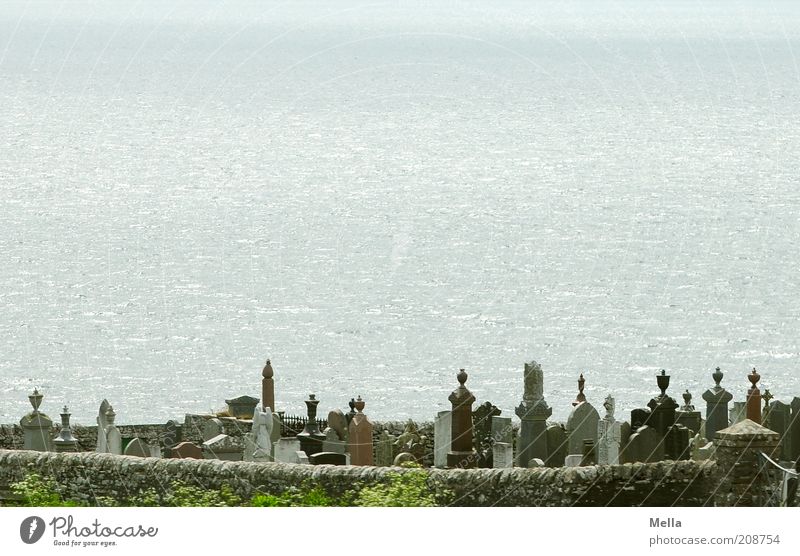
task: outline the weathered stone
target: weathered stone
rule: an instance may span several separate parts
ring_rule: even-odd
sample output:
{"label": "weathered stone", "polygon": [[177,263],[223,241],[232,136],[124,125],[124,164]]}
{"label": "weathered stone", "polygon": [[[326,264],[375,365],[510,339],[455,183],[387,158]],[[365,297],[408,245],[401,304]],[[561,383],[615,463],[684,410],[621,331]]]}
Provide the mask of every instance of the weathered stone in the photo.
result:
{"label": "weathered stone", "polygon": [[501,414],[501,410],[496,407],[492,403],[487,401],[477,407],[472,413],[472,421],[474,441],[474,446],[478,455],[477,467],[486,468],[492,467],[492,445],[494,441],[492,437],[492,418]]}
{"label": "weathered stone", "polygon": [[747,390],[746,405],[746,418],[760,424],[762,422],[761,409],[761,394],[757,384],[761,377],[754,367],[752,371],[747,377],[751,384],[751,388]]}
{"label": "weathered stone", "polygon": [[348,432],[349,422],[343,412],[339,409],[335,409],[329,412],[327,421],[328,427],[335,431],[338,437],[338,440],[345,441],[348,439]]}
{"label": "weathered stone", "polygon": [[646,425],[640,428],[637,432],[631,435],[621,454],[622,461],[627,462],[657,462],[664,459],[664,444],[661,436],[656,430]]}
{"label": "weathered stone", "polygon": [[98,432],[96,446],[96,452],[101,453],[107,453],[107,442],[105,436],[105,430],[107,425],[106,418],[106,413],[111,406],[105,398],[101,403],[96,421],[98,426],[97,430]]}
{"label": "weathered stone", "polygon": [[548,467],[561,467],[565,465],[565,459],[567,455],[568,447],[568,440],[566,431],[561,424],[552,424],[547,427],[545,434],[549,451],[547,459],[545,460]]}
{"label": "weathered stone", "polygon": [[36,451],[53,451],[51,436],[51,431],[53,424],[52,420],[45,414],[39,411],[43,396],[34,388],[34,392],[29,396],[29,400],[34,410],[23,417],[20,421],[20,425],[24,433],[24,449]]}
{"label": "weathered stone", "polygon": [[393,445],[396,439],[385,430],[383,430],[379,438],[376,448],[376,465],[383,467],[391,466],[394,460],[393,449]]}
{"label": "weathered stone", "polygon": [[452,392],[448,398],[452,405],[451,448],[447,455],[447,467],[452,468],[469,469],[477,466],[477,454],[473,447],[472,405],[476,399],[465,385],[468,376],[463,368],[457,375],[459,386]]}
{"label": "weathered stone", "polygon": [[494,442],[501,442],[511,444],[513,444],[513,427],[511,417],[492,416],[491,423],[491,435]]}
{"label": "weathered stone", "polygon": [[295,438],[281,438],[278,442],[274,444],[274,458],[276,462],[290,463],[294,463],[296,459],[295,453],[300,450],[300,442]]}
{"label": "weathered stone", "polygon": [[670,377],[663,369],[660,374],[656,375],[658,387],[662,393],[650,400],[647,405],[650,410],[650,414],[647,420],[647,424],[662,436],[666,435],[669,428],[675,424],[678,405],[674,399],[666,394],[666,391],[669,386]]}
{"label": "weathered stone", "polygon": [[344,453],[332,452],[318,452],[308,458],[311,465],[346,465],[347,463],[346,457]]}
{"label": "weathered stone", "polygon": [[225,434],[221,434],[204,442],[202,446],[202,456],[206,459],[217,459],[227,461],[241,461],[243,458],[243,446],[233,438]]}
{"label": "weathered stone", "polygon": [[438,468],[444,468],[447,464],[447,453],[451,450],[452,429],[451,411],[439,411],[434,420],[434,466]]}
{"label": "weathered stone", "polygon": [[706,403],[706,420],[704,436],[709,440],[713,441],[716,437],[716,432],[727,427],[729,416],[728,405],[733,396],[722,387],[721,388],[720,383],[724,376],[718,366],[712,376],[716,383],[714,387],[706,391],[702,396]]}
{"label": "weathered stone", "polygon": [[314,394],[310,394],[309,399],[305,401],[307,408],[307,420],[303,431],[297,435],[300,445],[300,449],[309,456],[322,450],[322,443],[326,436],[320,431],[316,420],[317,408],[319,403]]}
{"label": "weathered stone", "polygon": [[274,415],[276,412],[274,396],[274,371],[271,365],[270,359],[268,359],[262,371],[262,410],[269,408]]}
{"label": "weathered stone", "polygon": [[621,443],[621,424],[615,420],[614,413],[615,404],[614,398],[609,395],[604,402],[604,406],[606,410],[606,415],[598,422],[597,437],[597,464],[605,464],[615,465],[619,463],[619,454]]}
{"label": "weathered stone", "polygon": [[148,445],[144,441],[139,438],[133,438],[127,445],[124,451],[124,455],[128,456],[141,457],[150,457],[150,450]]}
{"label": "weathered stone", "polygon": [[274,461],[273,430],[275,423],[271,409],[267,406],[264,411],[260,411],[256,408],[253,414],[253,425],[250,434],[254,448],[252,455],[247,457],[252,457],[252,461],[261,462],[270,462]]}
{"label": "weathered stone", "polygon": [[785,458],[786,460],[793,461],[800,459],[800,397],[794,397],[791,403],[791,419],[787,433],[790,437],[789,444],[790,452]]}
{"label": "weathered stone", "polygon": [[356,466],[370,466],[374,465],[372,437],[373,439],[373,426],[371,422],[363,412],[366,403],[359,396],[356,402],[355,406],[357,413],[352,419],[349,426],[349,444],[350,464]]}
{"label": "weathered stone", "polygon": [[546,420],[551,416],[552,410],[548,405],[543,396],[543,374],[541,366],[535,360],[524,365],[524,395],[521,403],[514,412],[522,420],[518,436],[516,462],[518,467],[527,467],[530,459],[535,457],[545,461],[549,459],[547,428]]}
{"label": "weathered stone", "polygon": [[588,402],[581,402],[575,406],[570,415],[567,422],[568,448],[569,454],[582,454],[584,440],[590,440],[596,443],[598,436],[598,429],[599,415],[595,408]]}
{"label": "weathered stone", "polygon": [[180,459],[184,458],[195,459],[204,459],[202,449],[196,445],[190,442],[181,442],[172,449],[170,457]]}
{"label": "weathered stone", "polygon": [[[322,447],[323,452],[331,452],[341,454],[345,454],[347,450],[347,443],[339,438],[339,436],[335,430],[329,427],[325,429],[326,438],[323,442]],[[342,419],[344,419],[344,414],[342,414]]]}
{"label": "weathered stone", "polygon": [[730,417],[729,421],[730,425],[732,425],[743,421],[746,417],[746,402],[733,402],[733,406],[730,411]]}
{"label": "weathered stone", "polygon": [[228,407],[228,414],[232,417],[243,419],[249,419],[253,414],[260,400],[250,396],[238,396],[240,397],[224,400]]}
{"label": "weathered stone", "polygon": [[511,443],[499,442],[495,442],[493,446],[493,468],[509,468],[513,467],[513,447]]}
{"label": "weathered stone", "polygon": [[61,428],[58,435],[53,442],[56,452],[74,452],[78,451],[78,440],[73,436],[70,423],[70,414],[66,405],[64,407],[61,416]]}
{"label": "weathered stone", "polygon": [[206,441],[219,435],[224,433],[225,429],[223,425],[221,420],[217,418],[210,418],[205,421],[203,425],[203,429],[202,434],[203,441]]}
{"label": "weathered stone", "polygon": [[765,426],[771,430],[777,432],[781,441],[781,447],[782,459],[791,461],[792,448],[791,447],[791,438],[788,432],[791,421],[791,406],[778,400],[774,400],[770,405]]}

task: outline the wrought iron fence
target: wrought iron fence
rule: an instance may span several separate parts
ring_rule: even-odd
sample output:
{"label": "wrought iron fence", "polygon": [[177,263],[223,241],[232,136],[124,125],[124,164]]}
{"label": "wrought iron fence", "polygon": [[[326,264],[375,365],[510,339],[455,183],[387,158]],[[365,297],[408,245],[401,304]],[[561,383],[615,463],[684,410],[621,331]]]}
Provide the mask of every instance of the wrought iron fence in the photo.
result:
{"label": "wrought iron fence", "polygon": [[763,452],[759,452],[758,455],[761,467],[766,473],[769,479],[769,485],[768,498],[765,505],[773,507],[795,507],[800,506],[800,495],[798,495],[798,482],[800,478],[800,459],[795,466],[795,470],[788,469],[783,467]]}

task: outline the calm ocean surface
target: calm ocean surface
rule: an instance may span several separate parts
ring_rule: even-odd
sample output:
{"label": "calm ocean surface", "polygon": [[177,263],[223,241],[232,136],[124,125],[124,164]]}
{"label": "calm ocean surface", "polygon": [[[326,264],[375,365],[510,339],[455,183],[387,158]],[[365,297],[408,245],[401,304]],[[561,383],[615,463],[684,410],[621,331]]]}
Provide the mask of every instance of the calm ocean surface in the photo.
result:
{"label": "calm ocean surface", "polygon": [[588,399],[599,408],[608,392],[616,396],[621,416],[657,393],[654,374],[663,367],[672,375],[671,395],[690,389],[698,406],[718,364],[727,374],[724,384],[742,401],[753,365],[778,400],[800,395],[800,224],[800,7],[790,2],[344,2],[136,1],[107,3],[3,1],[0,10],[0,423],[17,421],[30,407],[26,397],[35,385],[45,393],[43,409],[55,418],[66,402],[78,423],[92,423],[101,399],[109,398],[121,423],[160,422],[222,407],[224,398],[260,393],[260,371],[267,356],[273,359],[278,407],[299,414],[310,391],[318,394],[322,414],[360,394],[373,418],[428,418],[444,408],[461,366],[479,403],[489,399],[509,415],[521,398],[523,362],[535,358],[545,368],[545,393],[557,419],[566,419],[582,371]]}

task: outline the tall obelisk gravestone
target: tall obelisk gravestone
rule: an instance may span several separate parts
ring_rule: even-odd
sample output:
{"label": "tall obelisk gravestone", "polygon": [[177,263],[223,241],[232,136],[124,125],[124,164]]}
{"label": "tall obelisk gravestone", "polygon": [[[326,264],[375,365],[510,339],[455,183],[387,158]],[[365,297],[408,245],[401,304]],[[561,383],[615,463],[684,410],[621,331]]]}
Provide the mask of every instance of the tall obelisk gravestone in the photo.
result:
{"label": "tall obelisk gravestone", "polygon": [[522,401],[515,411],[521,422],[518,441],[516,463],[520,467],[528,467],[530,460],[536,458],[547,461],[548,456],[547,433],[547,418],[551,416],[553,410],[547,404],[543,396],[543,374],[541,366],[535,360],[525,364],[524,371],[524,392]]}
{"label": "tall obelisk gravestone", "polygon": [[451,425],[452,429],[451,438],[451,449],[447,456],[447,467],[465,469],[477,467],[477,454],[473,447],[472,408],[475,398],[465,385],[468,376],[464,369],[460,369],[457,378],[459,385],[448,398],[452,405],[451,414]]}

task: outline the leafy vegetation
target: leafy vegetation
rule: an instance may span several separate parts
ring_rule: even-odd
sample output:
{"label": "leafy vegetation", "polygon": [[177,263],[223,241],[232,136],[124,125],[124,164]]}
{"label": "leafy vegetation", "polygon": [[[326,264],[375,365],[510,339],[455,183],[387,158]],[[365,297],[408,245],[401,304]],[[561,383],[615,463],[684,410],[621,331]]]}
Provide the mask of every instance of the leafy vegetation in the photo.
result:
{"label": "leafy vegetation", "polygon": [[[333,497],[320,485],[309,481],[278,494],[259,492],[249,500],[245,500],[235,494],[229,485],[225,485],[218,489],[210,489],[175,481],[162,491],[152,488],[121,502],[108,497],[98,497],[93,500],[94,505],[105,506],[208,507],[248,506],[255,507],[321,507],[344,506],[381,507],[427,507],[445,504],[447,500],[447,493],[435,493],[427,484],[428,474],[420,468],[403,473],[389,473],[387,482],[353,489],[340,496]],[[45,506],[81,506],[87,504],[63,497],[56,482],[51,478],[44,478],[34,472],[24,479],[11,485],[11,491],[21,499],[15,505],[40,507]]]}

